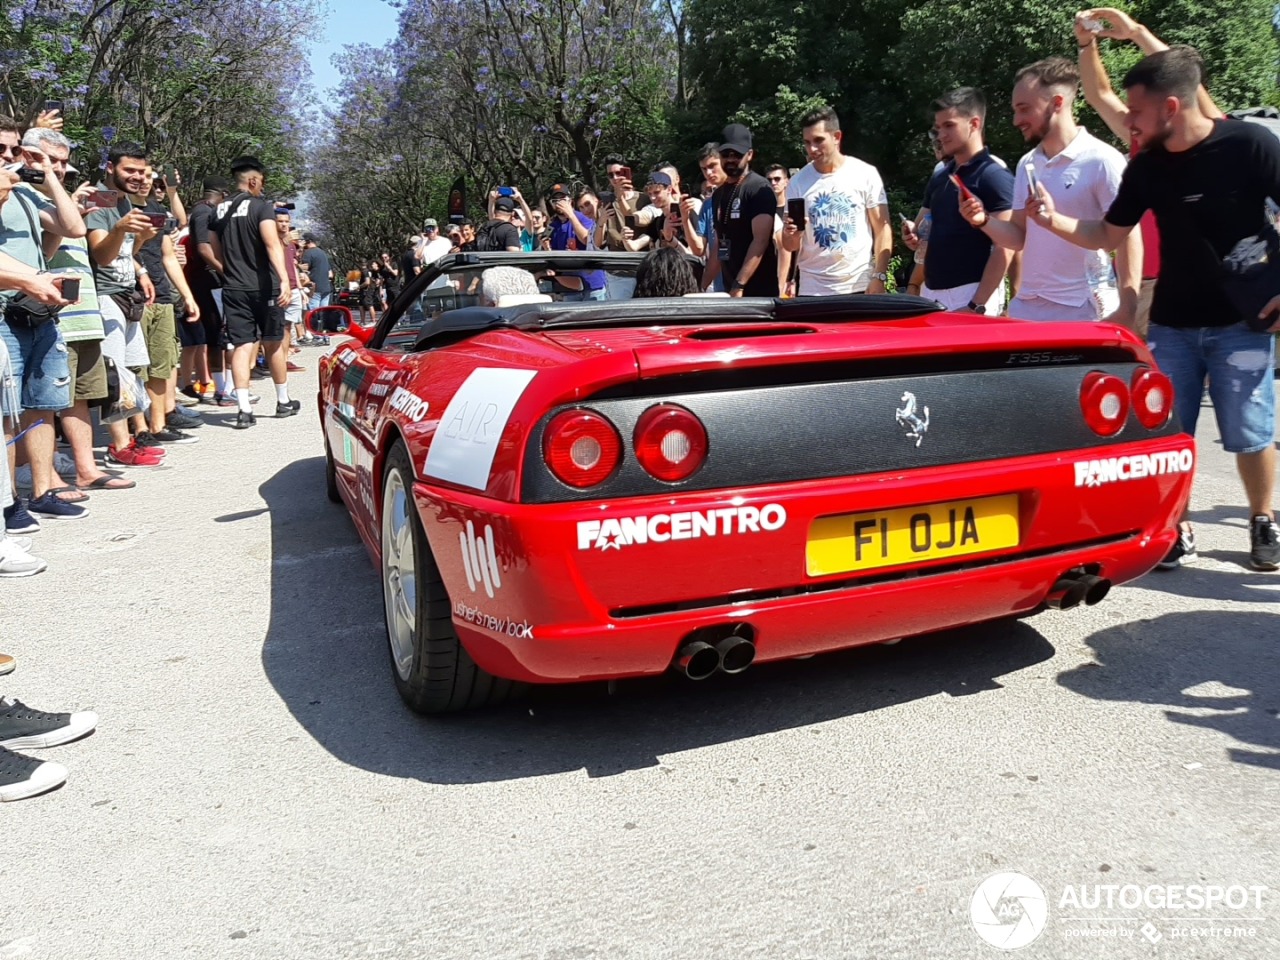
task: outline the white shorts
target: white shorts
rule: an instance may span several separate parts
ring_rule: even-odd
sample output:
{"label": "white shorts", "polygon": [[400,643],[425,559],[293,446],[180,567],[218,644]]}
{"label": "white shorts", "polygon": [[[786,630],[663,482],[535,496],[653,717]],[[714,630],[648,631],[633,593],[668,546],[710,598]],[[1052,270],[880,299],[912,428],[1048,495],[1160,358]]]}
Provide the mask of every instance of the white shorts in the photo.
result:
{"label": "white shorts", "polygon": [[[922,297],[940,302],[947,311],[964,310],[977,292],[979,284],[975,283],[941,290],[934,290],[925,285],[920,292]],[[1004,308],[1004,288],[1002,283],[986,304],[986,315],[999,315]]]}
{"label": "white shorts", "polygon": [[291,298],[289,306],[285,308],[285,313],[286,323],[292,325],[302,325],[303,321],[303,302],[301,290],[293,290],[291,294]]}
{"label": "white shorts", "polygon": [[119,307],[109,295],[99,294],[99,305],[103,320],[104,336],[101,346],[103,356],[109,358],[119,367],[134,369],[150,366],[150,359],[141,323],[128,323]]}
{"label": "white shorts", "polygon": [[1012,300],[1009,306],[1009,316],[1020,319],[1035,321],[1095,321],[1099,319],[1096,307],[1092,299],[1079,306],[1068,306],[1038,297],[1023,297],[1019,295]]}

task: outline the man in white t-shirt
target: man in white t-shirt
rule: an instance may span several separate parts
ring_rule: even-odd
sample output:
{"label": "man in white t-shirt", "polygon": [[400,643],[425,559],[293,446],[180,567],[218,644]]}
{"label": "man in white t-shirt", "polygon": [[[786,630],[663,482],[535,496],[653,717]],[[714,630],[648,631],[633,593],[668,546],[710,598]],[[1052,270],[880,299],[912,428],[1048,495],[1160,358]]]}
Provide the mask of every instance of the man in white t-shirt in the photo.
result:
{"label": "man in white t-shirt", "polygon": [[836,112],[830,106],[812,112],[803,119],[803,137],[811,162],[791,179],[787,191],[787,201],[804,200],[805,214],[803,229],[788,215],[781,236],[782,249],[798,254],[800,296],[823,296],[854,293],[884,294],[893,241],[885,188],[876,167],[841,153],[842,134]]}
{"label": "man in white t-shirt", "polygon": [[1115,199],[1126,163],[1120,152],[1091,135],[1073,120],[1073,106],[1079,83],[1078,67],[1068,59],[1053,57],[1026,66],[1016,75],[1013,96],[1014,123],[1034,149],[1022,157],[1016,169],[1011,220],[988,218],[980,199],[966,200],[961,206],[962,216],[1000,246],[1024,252],[1019,292],[1009,305],[1008,315],[1025,320],[1105,320],[1131,325],[1136,314],[1141,281],[1142,251],[1140,231],[1133,231],[1116,252],[1115,273],[1118,280],[1118,297],[1109,258],[1103,252],[1083,249],[1051,233],[1039,222],[1027,220],[1025,210],[1031,189],[1030,169],[1039,185],[1057,200],[1057,208],[1075,219],[1101,220]]}

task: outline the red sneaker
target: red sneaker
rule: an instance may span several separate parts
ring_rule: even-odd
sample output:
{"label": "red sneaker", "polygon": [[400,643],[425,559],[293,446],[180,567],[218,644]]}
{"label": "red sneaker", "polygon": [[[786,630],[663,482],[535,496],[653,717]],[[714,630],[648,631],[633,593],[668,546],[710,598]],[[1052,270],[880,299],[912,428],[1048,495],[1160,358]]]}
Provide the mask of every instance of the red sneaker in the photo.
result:
{"label": "red sneaker", "polygon": [[148,448],[138,448],[134,442],[122,450],[118,450],[113,446],[108,446],[104,459],[105,463],[123,466],[157,466],[161,464],[163,459],[163,451],[158,453]]}
{"label": "red sneaker", "polygon": [[287,372],[304,372],[305,368],[291,361],[287,362]]}

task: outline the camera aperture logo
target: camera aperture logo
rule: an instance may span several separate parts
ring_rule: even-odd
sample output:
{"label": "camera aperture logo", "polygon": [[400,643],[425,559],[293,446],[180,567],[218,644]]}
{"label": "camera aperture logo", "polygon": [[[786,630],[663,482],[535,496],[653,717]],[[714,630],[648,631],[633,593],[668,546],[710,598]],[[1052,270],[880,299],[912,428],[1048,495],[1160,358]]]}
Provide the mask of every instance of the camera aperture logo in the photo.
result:
{"label": "camera aperture logo", "polygon": [[990,945],[1006,950],[1015,950],[1027,946],[1038,938],[1046,926],[1048,915],[1047,899],[1042,888],[1031,878],[1016,872],[996,873],[985,879],[974,892],[970,905],[971,922],[978,935]]}

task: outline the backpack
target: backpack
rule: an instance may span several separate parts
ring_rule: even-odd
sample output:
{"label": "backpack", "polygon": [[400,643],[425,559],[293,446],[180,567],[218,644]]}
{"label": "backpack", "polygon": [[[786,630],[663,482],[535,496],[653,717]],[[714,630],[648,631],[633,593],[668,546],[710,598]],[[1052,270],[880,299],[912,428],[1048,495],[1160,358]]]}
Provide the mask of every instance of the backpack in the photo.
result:
{"label": "backpack", "polygon": [[489,220],[477,231],[475,239],[475,248],[477,252],[496,251],[500,252],[506,249],[498,237],[497,228],[503,225],[503,221],[495,220]]}

